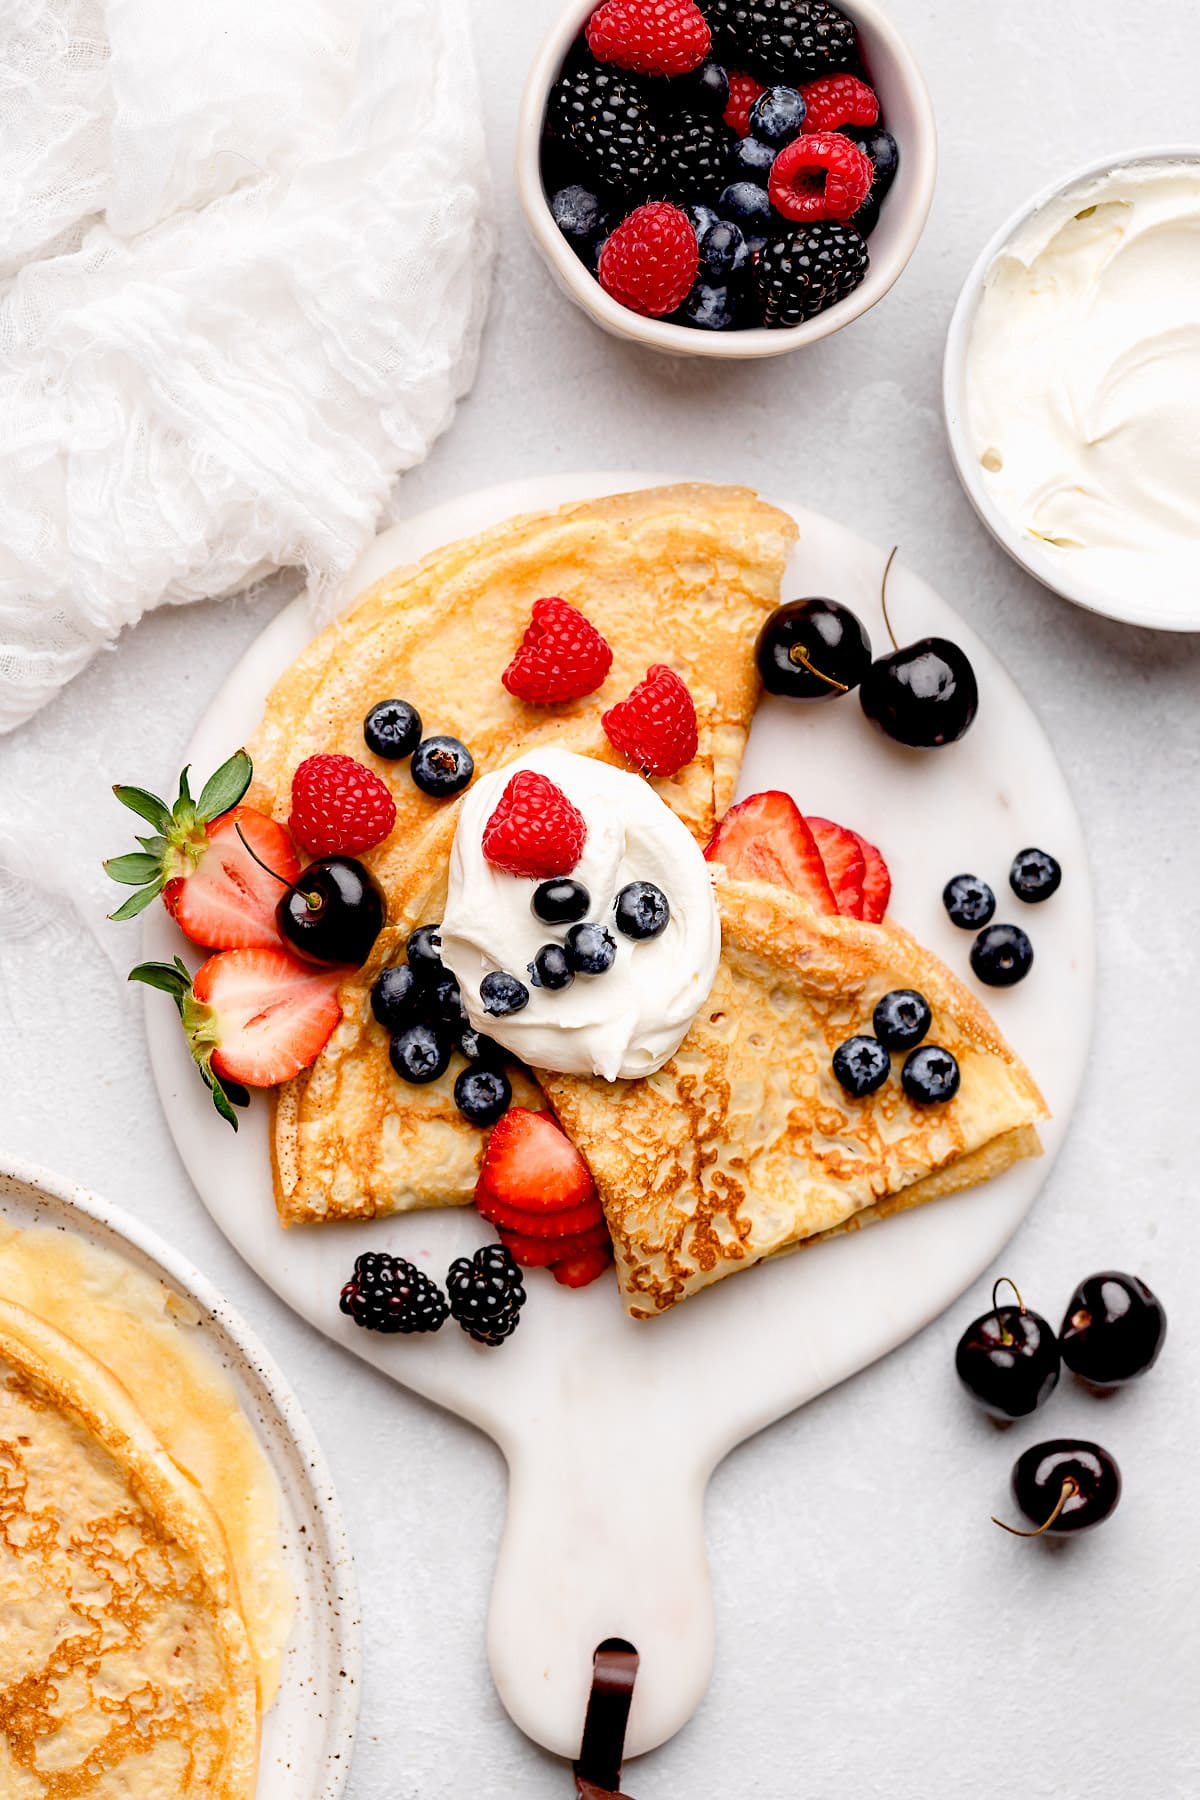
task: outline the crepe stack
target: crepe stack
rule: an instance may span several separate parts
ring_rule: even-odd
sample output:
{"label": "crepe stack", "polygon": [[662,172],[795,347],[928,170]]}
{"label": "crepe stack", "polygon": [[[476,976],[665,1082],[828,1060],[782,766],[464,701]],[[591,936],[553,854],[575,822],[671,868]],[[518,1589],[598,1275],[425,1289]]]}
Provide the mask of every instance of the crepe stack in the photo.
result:
{"label": "crepe stack", "polygon": [[[379,761],[365,751],[361,724],[374,702],[400,693],[420,710],[426,733],[450,733],[468,745],[482,774],[548,744],[618,762],[599,723],[603,709],[628,693],[654,661],[669,664],[687,681],[698,711],[699,754],[677,778],[653,784],[703,844],[730,803],[759,689],[750,650],[762,619],[778,604],[781,578],[797,530],[791,518],[741,488],[688,484],[614,496],[516,520],[389,575],[314,641],[273,690],[250,750],[257,774],[249,801],[287,821],[292,772],[310,753],[339,752],[369,763],[389,784],[397,805],[397,824],[385,842],[364,856],[388,896],[389,920],[369,963],[342,986],[342,1021],[312,1068],[278,1093],[272,1128],[277,1209],[285,1225],[471,1202],[482,1150],[481,1134],[456,1109],[451,1095],[460,1060],[440,1080],[421,1089],[401,1084],[388,1063],[388,1036],[370,1017],[369,992],[381,965],[402,956],[404,940],[417,924],[440,918],[458,807],[420,794],[404,766]],[[528,706],[508,695],[499,678],[527,627],[534,600],[553,594],[578,606],[609,642],[615,657],[604,687],[581,701],[548,708]],[[543,1104],[534,1084],[517,1077],[513,1100],[528,1107]]]}

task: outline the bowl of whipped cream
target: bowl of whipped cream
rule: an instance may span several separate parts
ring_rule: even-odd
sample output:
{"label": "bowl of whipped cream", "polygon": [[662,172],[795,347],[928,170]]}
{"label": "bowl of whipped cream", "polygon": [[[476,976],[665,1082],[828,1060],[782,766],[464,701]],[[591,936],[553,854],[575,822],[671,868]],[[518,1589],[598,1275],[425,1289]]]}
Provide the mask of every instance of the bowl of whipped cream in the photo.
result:
{"label": "bowl of whipped cream", "polygon": [[1200,630],[1200,148],[1167,147],[1100,159],[1031,199],[987,244],[963,286],[948,333],[942,394],[952,454],[965,491],[991,533],[1027,571],[1072,602],[1116,619],[1164,630]]}

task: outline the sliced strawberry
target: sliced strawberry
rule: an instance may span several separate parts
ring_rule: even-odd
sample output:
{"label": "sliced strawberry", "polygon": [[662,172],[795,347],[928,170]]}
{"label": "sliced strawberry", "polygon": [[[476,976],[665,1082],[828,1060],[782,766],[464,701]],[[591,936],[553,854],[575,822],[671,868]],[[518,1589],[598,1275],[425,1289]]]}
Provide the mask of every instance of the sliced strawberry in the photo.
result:
{"label": "sliced strawberry", "polygon": [[514,1206],[496,1198],[482,1182],[477,1187],[475,1199],[477,1208],[484,1219],[524,1236],[543,1238],[562,1238],[590,1228],[603,1221],[603,1212],[598,1196],[577,1206],[540,1212]]}
{"label": "sliced strawberry", "polygon": [[610,1243],[607,1227],[603,1224],[559,1240],[528,1237],[499,1228],[500,1240],[508,1247],[518,1264],[525,1267],[550,1267],[560,1262],[567,1262],[582,1252],[602,1249]]}
{"label": "sliced strawberry", "polygon": [[512,1106],[491,1131],[479,1180],[479,1189],[502,1203],[535,1212],[552,1212],[582,1205],[595,1198],[595,1186],[584,1159],[548,1114]]}
{"label": "sliced strawberry", "polygon": [[816,840],[792,798],[783,792],[769,791],[752,796],[729,810],[704,854],[709,861],[721,863],[733,879],[765,881],[790,888],[810,902],[819,913],[834,915],[839,909]]}
{"label": "sliced strawberry", "polygon": [[557,1283],[573,1288],[581,1288],[593,1282],[610,1267],[613,1259],[610,1250],[602,1248],[579,1252],[565,1260],[551,1265],[551,1271]]}
{"label": "sliced strawberry", "polygon": [[[299,877],[300,863],[285,828],[257,810],[239,806],[206,826],[207,846],[189,872],[168,881],[163,893],[164,902],[185,934],[197,944],[214,950],[281,946],[275,920],[276,907],[287,885]],[[256,863],[250,849],[266,867]]]}
{"label": "sliced strawberry", "polygon": [[864,901],[863,885],[866,872],[865,856],[857,834],[824,818],[806,816],[806,821],[817,843],[840,913],[862,920]]}
{"label": "sliced strawberry", "polygon": [[863,886],[863,918],[868,922],[878,923],[885,915],[891,892],[891,879],[888,867],[880,851],[873,845],[858,834],[854,834],[864,857],[865,871]]}

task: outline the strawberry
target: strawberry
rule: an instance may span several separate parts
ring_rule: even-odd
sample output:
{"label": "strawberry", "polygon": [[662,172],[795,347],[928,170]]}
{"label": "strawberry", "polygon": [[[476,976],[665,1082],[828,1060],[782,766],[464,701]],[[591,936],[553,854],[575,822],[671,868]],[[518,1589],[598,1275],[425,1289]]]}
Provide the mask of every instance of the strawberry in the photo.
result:
{"label": "strawberry", "polygon": [[611,743],[646,774],[659,777],[674,775],[696,756],[698,744],[697,718],[691,694],[682,679],[666,665],[651,665],[644,680],[635,686],[630,695],[602,715],[602,726]]}
{"label": "strawberry", "polygon": [[601,687],[612,664],[612,649],[583,613],[562,598],[553,597],[536,600],[522,642],[501,678],[503,686],[515,697],[531,704],[550,704],[579,699]]}
{"label": "strawberry", "polygon": [[477,1189],[494,1200],[532,1212],[554,1212],[580,1206],[595,1199],[595,1184],[583,1158],[549,1114],[514,1106],[497,1122],[489,1137]]}
{"label": "strawberry", "polygon": [[752,796],[729,810],[704,854],[709,861],[721,863],[734,880],[759,880],[788,887],[809,901],[819,913],[834,915],[839,909],[816,840],[792,798],[782,792],[768,791]]}
{"label": "strawberry", "polygon": [[588,21],[585,37],[595,59],[644,75],[668,77],[690,73],[704,62],[711,46],[711,29],[695,0],[604,0]]}
{"label": "strawberry", "polygon": [[865,921],[876,923],[883,920],[891,894],[891,876],[880,850],[856,833],[856,837],[865,860],[865,873],[863,887],[863,917]]}
{"label": "strawberry", "polygon": [[581,813],[554,782],[542,774],[526,769],[512,775],[482,833],[482,850],[488,862],[516,876],[537,879],[568,875],[580,859],[588,831]]}
{"label": "strawberry", "polygon": [[551,1265],[551,1273],[559,1284],[573,1288],[581,1288],[588,1285],[605,1272],[612,1262],[611,1249],[604,1247],[575,1252],[564,1260]]}
{"label": "strawberry", "polygon": [[860,919],[864,918],[864,898],[863,887],[866,871],[865,857],[860,841],[855,833],[826,819],[807,815],[806,822],[816,842],[841,914]]}
{"label": "strawberry", "polygon": [[591,1228],[603,1221],[603,1212],[598,1196],[575,1206],[549,1211],[534,1211],[512,1205],[495,1197],[483,1182],[476,1189],[475,1202],[480,1215],[491,1223],[524,1236],[542,1238],[562,1238]]}
{"label": "strawberry", "polygon": [[741,138],[748,137],[751,133],[749,113],[753,104],[766,90],[755,78],[742,72],[728,69],[729,96],[723,115],[723,122]]}
{"label": "strawberry", "polygon": [[248,1104],[247,1087],[271,1087],[291,1079],[315,1060],[342,1015],[338,992],[342,974],[339,970],[315,968],[275,948],[225,950],[205,960],[193,979],[183,962],[140,964],[131,971],[129,978],[169,993],[177,1005],[193,1057],[222,1117],[238,1129],[233,1106]]}
{"label": "strawberry", "polygon": [[276,909],[287,884],[299,879],[300,865],[285,827],[254,809],[239,805],[207,826],[207,847],[189,873],[169,879],[163,891],[163,902],[186,935],[197,944],[214,950],[282,946],[276,923]]}
{"label": "strawberry", "polygon": [[395,802],[383,777],[348,756],[337,754],[318,754],[301,761],[292,778],[292,812],[289,822],[293,837],[313,856],[356,855],[377,845],[392,831],[396,817]]}
{"label": "strawberry", "polygon": [[528,1237],[499,1228],[500,1239],[511,1252],[517,1263],[524,1267],[552,1267],[557,1263],[569,1261],[581,1252],[604,1249],[610,1242],[607,1226],[602,1223],[585,1231],[557,1239]]}
{"label": "strawberry", "polygon": [[597,278],[603,290],[628,309],[643,316],[660,317],[677,310],[695,283],[700,261],[695,229],[682,209],[666,201],[651,201],[636,208],[607,236],[597,264]]}

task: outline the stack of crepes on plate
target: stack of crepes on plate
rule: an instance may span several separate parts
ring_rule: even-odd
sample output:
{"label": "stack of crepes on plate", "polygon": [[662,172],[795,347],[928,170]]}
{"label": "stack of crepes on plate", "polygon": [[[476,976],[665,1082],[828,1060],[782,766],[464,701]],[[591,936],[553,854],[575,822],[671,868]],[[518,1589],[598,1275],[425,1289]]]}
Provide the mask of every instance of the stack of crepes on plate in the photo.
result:
{"label": "stack of crepes on plate", "polygon": [[[517,1104],[549,1104],[591,1167],[606,1211],[625,1303],[636,1318],[660,1313],[706,1284],[797,1244],[986,1179],[1039,1148],[1034,1123],[1046,1110],[1035,1085],[978,1003],[951,974],[895,925],[821,916],[800,897],[771,882],[730,880],[716,867],[724,950],[714,989],[677,1054],[650,1078],[613,1082],[547,1072],[513,1083]],[[375,701],[400,691],[420,709],[426,732],[449,732],[469,744],[481,774],[548,745],[619,762],[600,725],[601,711],[661,662],[685,680],[697,708],[699,751],[679,776],[652,784],[704,846],[731,802],[759,691],[753,651],[758,628],[776,605],[796,523],[745,489],[690,484],[609,497],[514,521],[387,576],[313,642],[273,690],[252,749],[257,777],[250,801],[286,820],[292,772],[305,757],[324,750],[362,757],[362,718]],[[368,963],[344,982],[341,1023],[313,1066],[277,1096],[273,1132],[277,1205],[284,1224],[367,1217],[417,1208],[471,1203],[482,1151],[481,1135],[455,1109],[451,1092],[461,1061],[427,1088],[404,1087],[388,1066],[388,1035],[371,1019],[370,987],[418,924],[440,920],[458,809],[396,782],[396,829],[365,857],[388,897],[388,923]],[[920,987],[934,1006],[939,1041],[961,1060],[961,1094],[931,1116],[892,1089],[849,1103],[828,1070],[835,1045],[868,1026],[875,1000],[892,987]],[[603,689],[583,700],[544,709],[514,700],[499,680],[539,598],[556,594],[578,606],[613,648],[613,665]]]}
{"label": "stack of crepes on plate", "polygon": [[279,1544],[278,1495],[273,1475],[226,1378],[206,1352],[193,1348],[179,1298],[132,1266],[61,1231],[0,1229],[0,1792],[9,1800],[246,1800],[256,1793],[260,1711],[272,1699],[293,1607]]}

